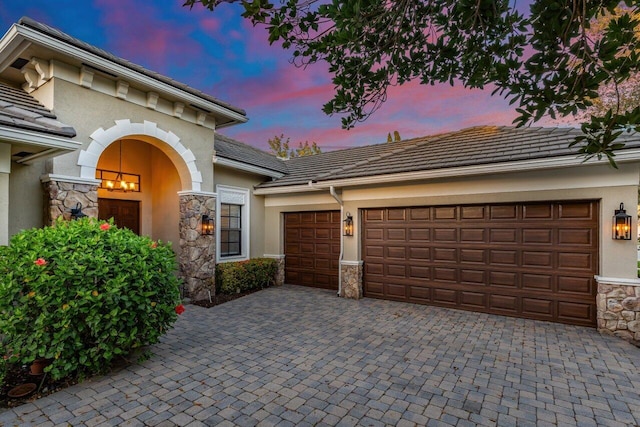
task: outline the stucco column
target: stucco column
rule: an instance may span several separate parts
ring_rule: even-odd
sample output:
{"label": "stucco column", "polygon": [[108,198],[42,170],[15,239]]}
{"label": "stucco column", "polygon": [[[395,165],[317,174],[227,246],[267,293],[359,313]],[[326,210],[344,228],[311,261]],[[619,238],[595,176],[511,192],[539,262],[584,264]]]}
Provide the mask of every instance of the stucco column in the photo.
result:
{"label": "stucco column", "polygon": [[215,293],[216,238],[215,227],[212,235],[202,235],[202,216],[207,214],[211,218],[215,218],[216,200],[216,193],[194,192],[179,192],[180,208],[180,220],[179,225],[180,241],[179,274],[184,283],[185,295],[195,300],[208,298],[208,292]]}
{"label": "stucco column", "polygon": [[71,209],[76,207],[80,202],[83,213],[90,217],[98,217],[98,190],[99,181],[94,179],[87,179],[76,177],[50,174],[42,177],[41,182],[43,183],[44,195],[44,225],[51,225],[60,216],[67,220],[71,219]]}
{"label": "stucco column", "polygon": [[342,280],[340,297],[355,299],[359,299],[363,297],[363,261],[340,261],[341,275],[341,282]]}

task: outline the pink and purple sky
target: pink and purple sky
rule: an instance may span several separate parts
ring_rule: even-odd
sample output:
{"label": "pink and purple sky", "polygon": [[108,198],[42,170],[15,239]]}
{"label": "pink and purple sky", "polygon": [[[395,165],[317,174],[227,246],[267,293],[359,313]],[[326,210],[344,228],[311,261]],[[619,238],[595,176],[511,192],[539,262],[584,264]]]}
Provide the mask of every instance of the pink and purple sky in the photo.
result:
{"label": "pink and purple sky", "polygon": [[213,13],[199,6],[191,9],[182,6],[183,0],[31,0],[27,1],[9,0],[0,2],[0,31],[4,32],[23,16],[28,16],[123,58],[182,82],[247,111],[250,122],[221,130],[224,134],[263,149],[268,149],[267,140],[280,133],[289,137],[294,145],[300,141],[315,141],[325,151],[386,141],[387,133],[398,130],[403,139],[455,130],[477,125],[510,125],[516,115],[513,107],[500,97],[490,97],[491,90],[468,90],[458,86],[426,86],[413,83],[391,89],[386,104],[365,122],[348,131],[341,129],[340,116],[327,116],[321,111],[322,105],[332,97],[333,86],[325,66],[321,63],[302,70],[289,63],[290,54],[277,46],[269,46],[264,28],[255,28],[240,16],[240,8],[236,5],[223,5]]}

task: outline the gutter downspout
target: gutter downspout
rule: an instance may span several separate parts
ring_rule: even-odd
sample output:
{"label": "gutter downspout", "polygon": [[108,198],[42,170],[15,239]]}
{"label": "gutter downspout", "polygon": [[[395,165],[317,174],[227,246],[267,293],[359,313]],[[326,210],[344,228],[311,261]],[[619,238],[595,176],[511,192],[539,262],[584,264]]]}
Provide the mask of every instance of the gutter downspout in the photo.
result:
{"label": "gutter downspout", "polygon": [[[342,287],[341,268],[341,263],[343,259],[344,247],[344,237],[342,232],[340,232],[340,246],[339,261],[338,282],[339,280],[338,287],[338,291],[337,295],[340,296]],[[329,189],[331,196],[337,201],[340,206],[340,215],[341,221],[344,216],[344,209],[343,202],[336,192],[334,186],[330,186]]]}

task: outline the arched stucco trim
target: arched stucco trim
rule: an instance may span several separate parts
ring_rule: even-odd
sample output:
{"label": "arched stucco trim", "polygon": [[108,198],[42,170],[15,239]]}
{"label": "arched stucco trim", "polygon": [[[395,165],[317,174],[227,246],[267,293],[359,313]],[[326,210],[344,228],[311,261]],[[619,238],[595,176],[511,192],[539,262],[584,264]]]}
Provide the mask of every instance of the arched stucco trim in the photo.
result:
{"label": "arched stucco trim", "polygon": [[130,138],[140,140],[150,144],[161,150],[171,159],[177,170],[181,181],[182,191],[201,191],[202,175],[196,166],[194,154],[182,144],[179,137],[172,132],[159,129],[156,123],[148,121],[141,123],[133,123],[128,119],[123,120],[116,120],[114,126],[106,130],[99,128],[91,134],[91,142],[86,150],[81,150],[78,160],[78,165],[81,169],[80,173],[82,178],[95,179],[97,165],[103,151],[112,143],[122,138]]}

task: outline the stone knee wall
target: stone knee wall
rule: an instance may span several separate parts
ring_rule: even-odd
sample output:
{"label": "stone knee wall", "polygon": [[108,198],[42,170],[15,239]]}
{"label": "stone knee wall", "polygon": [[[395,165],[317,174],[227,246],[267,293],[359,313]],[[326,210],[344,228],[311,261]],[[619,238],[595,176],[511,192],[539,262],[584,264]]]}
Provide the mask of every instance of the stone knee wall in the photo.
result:
{"label": "stone knee wall", "polygon": [[363,291],[362,287],[363,279],[363,262],[341,262],[340,266],[341,270],[341,279],[342,283],[340,295],[341,297],[353,299],[359,299],[363,297]]}
{"label": "stone knee wall", "polygon": [[600,332],[612,334],[631,342],[640,347],[640,286],[630,285],[608,284],[598,284],[598,290],[597,303],[598,329]]}
{"label": "stone knee wall", "polygon": [[185,296],[198,300],[208,298],[208,293],[215,295],[216,238],[214,225],[214,234],[208,235],[203,235],[201,229],[201,217],[205,214],[215,219],[216,199],[214,194],[192,193],[181,193],[180,198],[180,222],[179,227],[180,239],[179,274],[184,284]]}
{"label": "stone knee wall", "polygon": [[50,180],[43,183],[44,193],[44,223],[49,226],[60,216],[67,220],[71,219],[71,209],[76,207],[79,202],[82,206],[82,212],[89,217],[98,217],[98,200],[97,185]]}
{"label": "stone knee wall", "polygon": [[285,281],[285,255],[275,255],[265,254],[264,257],[269,258],[275,259],[277,261],[277,265],[278,271],[277,269],[276,277],[275,286],[282,286]]}

